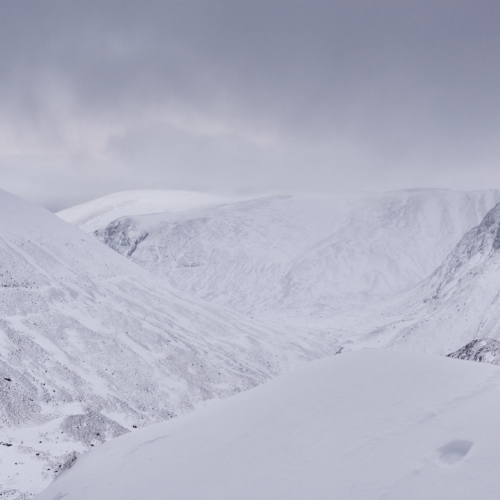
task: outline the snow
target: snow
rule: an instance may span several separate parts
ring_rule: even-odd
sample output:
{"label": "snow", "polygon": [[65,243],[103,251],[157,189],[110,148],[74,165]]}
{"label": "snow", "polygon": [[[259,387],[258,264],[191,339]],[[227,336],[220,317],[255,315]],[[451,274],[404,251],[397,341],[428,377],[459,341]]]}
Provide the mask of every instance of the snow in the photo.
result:
{"label": "snow", "polygon": [[465,233],[480,222],[484,216],[500,199],[499,191],[459,192],[440,190],[410,190],[387,193],[363,193],[351,195],[307,195],[277,196],[241,201],[184,212],[122,217],[95,232],[99,239],[115,250],[180,290],[211,302],[229,307],[241,313],[274,321],[329,325],[343,312],[413,286],[432,273]]}
{"label": "snow", "polygon": [[386,500],[497,499],[498,495],[499,446],[500,373],[495,366],[409,352],[366,350],[312,362],[261,386],[222,401],[216,401],[190,414],[128,434],[107,443],[79,458],[71,469],[64,471],[48,489],[37,496],[36,500],[127,500],[144,499],[235,500],[317,499]]}
{"label": "snow", "polygon": [[500,203],[490,210],[479,225],[469,231],[460,241],[434,273],[403,296],[398,296],[390,303],[371,317],[370,321],[379,325],[376,332],[370,332],[365,341],[364,345],[370,346],[402,348],[446,355],[458,350],[475,340],[489,339],[493,341],[500,341],[500,296],[498,292],[498,284],[500,280],[500,255],[498,241],[500,230]]}
{"label": "snow", "polygon": [[[53,477],[55,463],[72,451],[86,449],[130,430],[189,411],[206,399],[228,396],[257,385],[300,363],[337,352],[339,348],[336,337],[279,325],[271,325],[244,317],[230,310],[184,295],[82,231],[44,210],[0,190],[0,381],[2,441],[13,446],[0,446],[1,490],[14,492],[11,496],[36,492]],[[25,432],[34,437],[24,441]]]}
{"label": "snow", "polygon": [[[498,191],[458,192],[439,190],[412,190],[387,193],[334,196],[292,195],[234,201],[185,192],[125,192],[70,209],[63,214],[73,224],[0,190],[0,459],[2,499],[23,500],[43,488],[79,453],[84,453],[70,470],[59,474],[45,498],[325,498],[472,498],[472,486],[488,498],[496,460],[497,366],[418,354],[414,351],[447,355],[464,347],[459,356],[489,361],[500,337],[500,310],[498,306],[500,210]],[[365,347],[387,348],[378,353]]]}
{"label": "snow", "polygon": [[151,190],[131,190],[111,194],[61,211],[57,213],[60,218],[79,227],[88,232],[92,232],[108,224],[121,216],[126,216],[164,212],[175,212],[226,203],[231,199],[204,193],[185,191]]}

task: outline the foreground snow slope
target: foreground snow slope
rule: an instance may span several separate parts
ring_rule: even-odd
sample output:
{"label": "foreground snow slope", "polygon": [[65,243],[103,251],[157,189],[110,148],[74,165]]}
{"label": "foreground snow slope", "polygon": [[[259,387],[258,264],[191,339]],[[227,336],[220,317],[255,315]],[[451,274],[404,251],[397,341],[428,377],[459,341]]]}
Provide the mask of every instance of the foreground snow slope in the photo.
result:
{"label": "foreground snow slope", "polygon": [[204,193],[184,191],[149,190],[131,190],[116,193],[79,205],[61,211],[57,213],[60,218],[75,225],[88,232],[92,232],[105,226],[118,217],[163,212],[174,212],[226,203],[227,199]]}
{"label": "foreground snow slope", "polygon": [[179,289],[214,303],[225,305],[247,314],[275,318],[314,321],[333,316],[351,306],[408,288],[428,276],[442,261],[467,230],[479,223],[488,210],[500,200],[499,191],[457,192],[438,190],[413,190],[387,193],[367,193],[345,196],[296,195],[255,199],[181,212],[119,218],[95,233],[99,239],[120,253]]}
{"label": "foreground snow slope", "polygon": [[448,354],[461,348],[473,340],[481,339],[500,340],[500,203],[490,210],[479,225],[468,232],[434,273],[402,298],[395,300],[376,321],[382,326],[368,337],[369,345],[387,345],[392,347],[413,349],[442,354]]}
{"label": "foreground snow slope", "polygon": [[216,500],[314,499],[319,500],[418,500],[469,499],[494,500],[498,499],[498,470],[500,466],[500,373],[498,367],[440,357],[398,351],[359,351],[313,362],[261,386],[228,399],[211,403],[204,409],[118,438],[79,458],[71,469],[63,473],[37,500],[133,500],[137,499]]}
{"label": "foreground snow slope", "polygon": [[186,297],[138,266],[100,243],[93,237],[40,208],[0,190],[0,492],[3,498],[13,498],[20,492],[39,491],[67,459],[69,451],[80,451],[130,430],[192,409],[199,402],[209,398],[227,396],[260,383],[302,360],[308,360],[336,352],[335,339],[293,329],[264,325],[229,310]]}

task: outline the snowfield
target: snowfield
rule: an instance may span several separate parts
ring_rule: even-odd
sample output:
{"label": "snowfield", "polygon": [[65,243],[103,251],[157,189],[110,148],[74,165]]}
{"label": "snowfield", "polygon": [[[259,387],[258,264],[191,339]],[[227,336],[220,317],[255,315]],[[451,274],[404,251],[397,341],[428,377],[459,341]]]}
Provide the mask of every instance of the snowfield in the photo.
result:
{"label": "snowfield", "polygon": [[495,366],[409,352],[368,350],[345,354],[312,362],[261,386],[222,401],[216,401],[193,413],[122,436],[81,457],[35,500],[134,500],[138,499],[161,500],[168,498],[179,500],[302,500],[306,499],[325,500],[418,500],[469,499],[494,500],[498,499],[498,470],[500,466],[500,370]]}
{"label": "snowfield", "polygon": [[336,196],[274,196],[236,201],[187,192],[139,191],[118,193],[55,215],[0,190],[0,499],[26,500],[57,478],[43,498],[117,498],[383,498],[469,498],[473,488],[489,499],[494,467],[498,467],[496,435],[498,357],[500,338],[500,191],[456,192],[441,190],[414,190],[398,192]]}

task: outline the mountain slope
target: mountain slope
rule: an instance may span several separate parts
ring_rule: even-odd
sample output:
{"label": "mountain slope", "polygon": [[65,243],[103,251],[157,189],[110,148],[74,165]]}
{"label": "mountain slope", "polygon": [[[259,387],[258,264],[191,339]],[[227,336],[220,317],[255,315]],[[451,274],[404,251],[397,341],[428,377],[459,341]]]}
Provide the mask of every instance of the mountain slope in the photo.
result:
{"label": "mountain slope", "polygon": [[379,194],[365,193],[347,196],[321,196],[305,195],[270,197],[181,212],[119,218],[95,233],[101,241],[175,287],[211,302],[227,306],[245,314],[296,321],[319,321],[321,317],[330,319],[349,307],[406,289],[428,276],[442,261],[465,232],[478,223],[490,208],[500,200],[499,191],[463,193],[437,190],[414,190]]}
{"label": "mountain slope", "polygon": [[[500,203],[488,212],[480,224],[468,232],[444,261],[429,278],[421,283],[403,298],[389,306],[385,314],[377,320],[385,326],[372,333],[368,339],[371,346],[375,342],[395,346],[447,354],[464,346],[473,340],[489,339],[500,340]],[[389,321],[389,316],[395,320]]]}
{"label": "mountain slope", "polygon": [[2,442],[0,449],[2,496],[35,491],[48,481],[72,451],[79,451],[140,426],[190,410],[199,402],[214,397],[225,397],[262,382],[300,361],[334,353],[338,350],[333,337],[259,323],[228,310],[186,297],[88,235],[44,210],[0,190],[0,379]]}
{"label": "mountain slope", "polygon": [[75,466],[62,474],[37,500],[98,500],[121,499],[233,500],[316,499],[384,500],[498,499],[497,471],[500,465],[498,423],[500,408],[500,382],[498,367],[421,354],[391,351],[361,351],[313,362],[252,390],[210,405],[191,414],[113,440],[77,460]]}
{"label": "mountain slope", "polygon": [[87,232],[92,232],[105,226],[119,217],[164,212],[174,212],[226,203],[228,199],[204,193],[184,191],[149,190],[131,190],[111,194],[61,211],[57,213],[60,218],[79,227]]}

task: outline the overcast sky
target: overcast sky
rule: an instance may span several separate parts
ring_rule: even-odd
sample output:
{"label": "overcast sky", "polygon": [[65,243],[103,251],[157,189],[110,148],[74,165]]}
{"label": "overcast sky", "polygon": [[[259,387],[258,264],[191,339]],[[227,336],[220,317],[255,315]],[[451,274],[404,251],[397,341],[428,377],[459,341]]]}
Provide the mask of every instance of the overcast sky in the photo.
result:
{"label": "overcast sky", "polygon": [[244,195],[266,192],[385,190],[416,187],[440,187],[458,189],[500,188],[500,2],[496,0],[339,0],[253,0],[105,1],[81,0],[0,0],[0,187],[55,210],[116,191],[140,188],[182,189]]}

